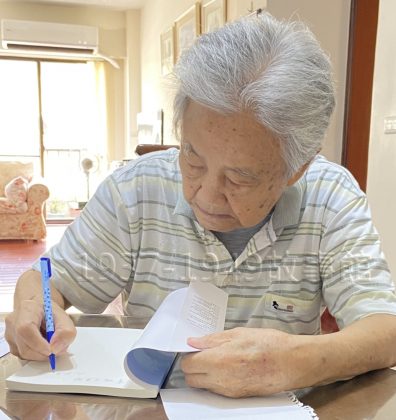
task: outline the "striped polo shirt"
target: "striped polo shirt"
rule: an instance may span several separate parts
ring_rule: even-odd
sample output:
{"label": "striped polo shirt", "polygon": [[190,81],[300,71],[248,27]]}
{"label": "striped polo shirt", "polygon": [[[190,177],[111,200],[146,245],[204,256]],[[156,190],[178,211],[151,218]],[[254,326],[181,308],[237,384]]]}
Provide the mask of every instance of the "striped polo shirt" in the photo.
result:
{"label": "striped polo shirt", "polygon": [[[375,313],[396,314],[396,300],[393,283],[381,250],[378,234],[373,225],[365,196],[347,169],[318,156],[297,183],[286,189],[276,205],[270,220],[250,239],[242,253],[234,260],[220,240],[198,223],[190,207],[183,197],[177,149],[148,154],[119,169],[105,179],[79,217],[69,226],[60,242],[46,253],[52,259],[54,284],[72,305],[87,313],[99,313],[121,293],[125,314],[147,321],[171,291],[186,286],[193,280],[209,281],[227,292],[229,297],[226,318],[226,329],[239,326],[273,328],[296,334],[318,334],[320,330],[320,314],[322,306],[327,306],[341,328],[365,316]],[[33,268],[40,270],[37,261]]]}

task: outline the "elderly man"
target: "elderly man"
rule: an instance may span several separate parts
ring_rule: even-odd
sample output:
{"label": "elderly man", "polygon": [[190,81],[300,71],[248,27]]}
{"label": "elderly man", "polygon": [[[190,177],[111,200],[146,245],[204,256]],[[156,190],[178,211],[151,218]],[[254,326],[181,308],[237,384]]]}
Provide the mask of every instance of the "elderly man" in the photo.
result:
{"label": "elderly man", "polygon": [[[39,266],[21,276],[15,295],[15,310],[7,319],[7,337],[13,353],[27,359],[44,359],[52,352],[58,354],[64,351],[74,338],[75,330],[64,309],[71,304],[86,312],[100,312],[121,292],[125,313],[135,317],[149,319],[169,292],[198,279],[211,282],[229,293],[225,332],[189,340],[191,345],[204,351],[184,357],[181,365],[189,385],[229,396],[262,395],[325,383],[396,364],[396,299],[390,274],[380,250],[378,235],[372,223],[365,196],[347,170],[317,155],[334,106],[333,88],[328,59],[309,30],[300,23],[280,22],[266,14],[242,19],[201,37],[181,58],[176,68],[178,88],[174,104],[174,124],[181,141],[180,154],[176,149],[144,156],[113,174],[104,181],[79,218],[67,230],[63,238],[49,253],[53,263],[53,294],[56,331],[50,346],[39,333],[43,317]],[[332,334],[320,335],[320,312],[326,305],[342,330]]]}

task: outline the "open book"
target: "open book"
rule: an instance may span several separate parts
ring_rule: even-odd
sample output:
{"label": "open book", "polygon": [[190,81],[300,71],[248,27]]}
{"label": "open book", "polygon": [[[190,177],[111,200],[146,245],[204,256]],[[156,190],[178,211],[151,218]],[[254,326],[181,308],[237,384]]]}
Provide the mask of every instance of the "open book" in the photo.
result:
{"label": "open book", "polygon": [[187,345],[187,337],[201,336],[223,330],[228,296],[225,292],[208,283],[193,281],[189,287],[177,290],[167,296],[144,330],[113,328],[77,328],[77,336],[66,355],[57,357],[55,371],[51,371],[48,361],[27,363],[18,371],[6,379],[8,389],[18,391],[97,394],[125,397],[150,398],[156,397],[169,371],[178,352],[192,352],[198,350]]}

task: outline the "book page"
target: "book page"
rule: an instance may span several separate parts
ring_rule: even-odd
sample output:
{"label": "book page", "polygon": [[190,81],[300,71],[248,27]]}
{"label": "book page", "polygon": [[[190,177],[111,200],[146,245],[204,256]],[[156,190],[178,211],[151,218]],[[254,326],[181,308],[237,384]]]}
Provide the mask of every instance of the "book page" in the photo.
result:
{"label": "book page", "polygon": [[11,420],[11,418],[5,414],[5,413],[0,406],[0,420]]}
{"label": "book page", "polygon": [[225,318],[228,296],[224,291],[209,283],[195,281],[190,283],[188,288],[178,289],[167,296],[144,330],[142,335],[125,358],[125,369],[132,379],[136,377],[145,382],[161,386],[178,352],[193,352],[199,350],[188,345],[186,340],[190,337],[199,337],[216,332],[221,332],[224,328]]}
{"label": "book page", "polygon": [[208,419],[218,420],[222,419],[235,420],[255,419],[260,420],[311,420],[317,418],[311,407],[307,406],[303,407],[293,394],[288,392],[284,392],[265,397],[254,397],[234,399],[215,394],[205,390],[188,388],[183,388],[179,389],[161,389],[160,393],[166,414],[169,420],[195,420]]}
{"label": "book page", "polygon": [[141,337],[134,345],[132,349],[147,348],[168,352],[192,352],[198,350],[186,344],[189,337],[199,337],[216,332],[221,332],[224,328],[225,318],[228,296],[224,291],[209,283],[195,281],[190,283],[188,288],[179,289],[169,294],[164,300],[145,328]]}
{"label": "book page", "polygon": [[51,370],[48,360],[40,362],[32,361],[27,363],[17,372],[6,379],[6,384],[9,389],[16,390],[45,392],[80,393],[150,398],[156,396],[158,392],[158,387],[131,380],[127,375],[123,367],[123,360],[125,355],[141,334],[141,330],[118,328],[103,328],[77,327],[77,335],[75,340],[70,346],[67,354],[56,357],[56,371]]}
{"label": "book page", "polygon": [[9,346],[4,336],[5,332],[5,322],[1,321],[0,322],[0,357],[1,357],[9,353]]}

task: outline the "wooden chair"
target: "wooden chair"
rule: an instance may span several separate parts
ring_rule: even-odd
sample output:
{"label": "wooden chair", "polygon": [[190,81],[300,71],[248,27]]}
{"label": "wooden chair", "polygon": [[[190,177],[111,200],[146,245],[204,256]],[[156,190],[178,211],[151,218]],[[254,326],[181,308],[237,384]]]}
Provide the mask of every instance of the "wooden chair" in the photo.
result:
{"label": "wooden chair", "polygon": [[166,150],[173,147],[179,149],[179,145],[171,145],[151,144],[138,144],[135,149],[135,153],[140,156],[145,154],[148,153],[156,151]]}

